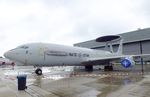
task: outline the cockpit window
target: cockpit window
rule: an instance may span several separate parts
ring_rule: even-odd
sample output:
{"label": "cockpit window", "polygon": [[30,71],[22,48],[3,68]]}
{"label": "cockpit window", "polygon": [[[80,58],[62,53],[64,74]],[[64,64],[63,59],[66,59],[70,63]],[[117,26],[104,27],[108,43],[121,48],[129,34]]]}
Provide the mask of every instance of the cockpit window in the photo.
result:
{"label": "cockpit window", "polygon": [[26,46],[21,46],[20,48],[24,49],[28,49],[30,47]]}

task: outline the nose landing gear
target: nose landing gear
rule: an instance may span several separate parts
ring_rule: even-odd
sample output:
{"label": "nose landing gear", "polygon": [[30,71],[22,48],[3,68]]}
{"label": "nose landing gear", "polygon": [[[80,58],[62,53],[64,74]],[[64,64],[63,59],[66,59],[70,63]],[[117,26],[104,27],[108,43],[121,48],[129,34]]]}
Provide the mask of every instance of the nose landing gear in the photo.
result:
{"label": "nose landing gear", "polygon": [[42,75],[42,69],[41,68],[37,68],[35,71],[36,74],[38,75]]}

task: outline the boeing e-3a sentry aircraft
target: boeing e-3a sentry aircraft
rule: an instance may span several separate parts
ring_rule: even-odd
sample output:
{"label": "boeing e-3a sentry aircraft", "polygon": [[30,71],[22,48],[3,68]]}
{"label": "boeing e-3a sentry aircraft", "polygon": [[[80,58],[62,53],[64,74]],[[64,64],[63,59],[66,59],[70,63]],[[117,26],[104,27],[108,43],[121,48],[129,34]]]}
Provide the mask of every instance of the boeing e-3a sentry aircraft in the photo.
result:
{"label": "boeing e-3a sentry aircraft", "polygon": [[[122,40],[120,36],[112,35],[108,35],[110,36],[104,36],[96,39],[96,41],[101,42],[106,42],[106,44],[107,44],[113,41],[120,40],[120,44],[117,52],[102,50],[95,50],[86,48],[76,47],[67,46],[61,45],[52,44],[44,43],[32,43],[26,44],[16,47],[16,48],[6,52],[4,55],[6,58],[17,61],[24,64],[25,65],[32,65],[37,67],[36,71],[34,72],[38,75],[42,75],[42,71],[41,67],[44,66],[85,66],[85,70],[88,71],[93,70],[93,65],[104,65],[104,69],[107,71],[109,70],[113,70],[113,61],[117,60],[121,63],[123,67],[127,68],[135,64],[133,58],[139,56],[146,56],[144,55],[123,55],[122,52]],[[112,47],[110,44],[110,48],[112,49]]]}

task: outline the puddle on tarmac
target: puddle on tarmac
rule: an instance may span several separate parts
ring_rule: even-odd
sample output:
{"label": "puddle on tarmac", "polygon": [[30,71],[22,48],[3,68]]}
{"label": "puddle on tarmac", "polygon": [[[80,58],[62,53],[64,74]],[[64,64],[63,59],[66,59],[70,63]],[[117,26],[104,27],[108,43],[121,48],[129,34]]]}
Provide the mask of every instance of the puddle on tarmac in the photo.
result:
{"label": "puddle on tarmac", "polygon": [[137,82],[143,79],[142,76],[138,75],[139,76],[132,75],[134,76],[108,76],[97,80],[97,84],[98,83],[110,84],[115,85],[125,85]]}
{"label": "puddle on tarmac", "polygon": [[109,93],[113,92],[119,89],[121,87],[118,85],[109,85],[105,87],[98,91],[101,91],[101,93],[96,96],[98,97],[106,97],[108,94]]}
{"label": "puddle on tarmac", "polygon": [[138,76],[132,75],[134,76],[110,76],[100,79],[97,80],[97,83],[102,84],[106,84],[106,86],[99,90],[99,91],[103,92],[100,94],[96,96],[98,97],[105,97],[110,93],[118,90],[122,87],[120,86],[126,85],[140,81],[144,78],[143,77],[139,75]]}
{"label": "puddle on tarmac", "polygon": [[145,93],[142,94],[144,95],[148,95],[146,96],[142,96],[145,97],[150,97],[150,91],[149,93],[150,87],[150,82],[148,81],[146,81],[142,83],[141,86],[141,87],[145,88],[143,90],[145,89]]}
{"label": "puddle on tarmac", "polygon": [[148,86],[150,89],[150,82],[148,81],[144,82],[140,85],[143,86]]}

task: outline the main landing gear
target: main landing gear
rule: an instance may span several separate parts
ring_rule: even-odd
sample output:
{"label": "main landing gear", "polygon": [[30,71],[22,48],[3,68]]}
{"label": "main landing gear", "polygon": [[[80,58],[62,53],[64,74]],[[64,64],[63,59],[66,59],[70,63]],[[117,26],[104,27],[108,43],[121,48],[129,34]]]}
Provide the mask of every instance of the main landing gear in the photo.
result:
{"label": "main landing gear", "polygon": [[108,66],[104,66],[104,71],[113,71],[113,66],[111,65],[106,65]]}
{"label": "main landing gear", "polygon": [[93,65],[89,65],[85,66],[85,71],[92,72],[93,70]]}
{"label": "main landing gear", "polygon": [[41,68],[37,68],[35,71],[36,74],[38,75],[42,75],[42,69]]}

